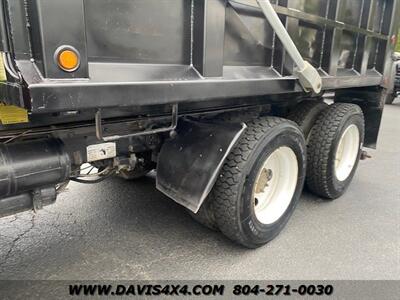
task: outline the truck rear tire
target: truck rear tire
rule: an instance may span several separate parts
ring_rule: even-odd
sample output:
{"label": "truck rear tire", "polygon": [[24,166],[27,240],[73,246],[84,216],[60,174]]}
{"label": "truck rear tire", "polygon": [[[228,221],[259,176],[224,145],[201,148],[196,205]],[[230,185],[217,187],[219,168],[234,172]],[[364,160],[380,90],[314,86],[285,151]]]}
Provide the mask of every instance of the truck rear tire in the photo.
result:
{"label": "truck rear tire", "polygon": [[393,104],[394,100],[396,99],[396,95],[394,93],[386,95],[385,102],[385,104]]}
{"label": "truck rear tire", "polygon": [[317,195],[327,199],[335,199],[343,195],[350,184],[357,168],[360,159],[364,137],[364,117],[360,107],[353,104],[338,103],[332,105],[320,114],[311,132],[308,147],[308,166],[306,183],[309,190]]}
{"label": "truck rear tire", "polygon": [[303,134],[296,124],[287,120],[274,117],[267,117],[253,120],[247,124],[248,128],[227,158],[214,188],[213,193],[214,198],[213,205],[216,221],[220,230],[230,239],[249,248],[256,248],[265,244],[277,236],[285,226],[292,214],[301,195],[305,178],[306,164],[306,147]]}
{"label": "truck rear tire", "polygon": [[298,104],[287,117],[290,120],[294,121],[301,129],[307,141],[309,136],[309,135],[313,126],[314,126],[315,122],[322,111],[329,107],[327,103],[316,101],[311,101],[306,100]]}
{"label": "truck rear tire", "polygon": [[210,194],[204,202],[197,213],[193,213],[192,211],[188,210],[189,213],[194,220],[200,224],[212,230],[217,231],[218,231],[218,226],[216,222],[215,217],[213,206],[213,196],[211,192]]}

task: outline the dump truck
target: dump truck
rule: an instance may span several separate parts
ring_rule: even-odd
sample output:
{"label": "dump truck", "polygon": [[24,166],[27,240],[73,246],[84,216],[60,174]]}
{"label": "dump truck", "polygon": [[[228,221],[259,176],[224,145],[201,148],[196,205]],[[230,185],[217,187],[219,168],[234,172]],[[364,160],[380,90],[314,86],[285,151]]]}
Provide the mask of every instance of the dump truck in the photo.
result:
{"label": "dump truck", "polygon": [[[320,199],[331,200],[339,198],[349,187],[365,148],[376,148],[383,109],[388,93],[393,54],[399,22],[400,8],[397,0],[80,0],[1,0],[0,13],[1,56],[0,73],[0,216],[7,216],[28,210],[38,210],[53,203],[70,181],[93,185],[115,175],[133,181],[156,169],[156,188],[187,209],[194,219],[212,229],[219,231],[233,241],[250,248],[262,246],[277,236],[288,222],[300,198],[304,185]],[[335,94],[330,104],[323,100],[326,92]]]}
{"label": "dump truck", "polygon": [[400,54],[399,52],[395,52],[392,57],[393,62],[393,66],[391,75],[392,75],[389,80],[390,84],[389,83],[389,88],[387,89],[387,93],[386,104],[392,104],[394,101],[398,96],[400,92]]}

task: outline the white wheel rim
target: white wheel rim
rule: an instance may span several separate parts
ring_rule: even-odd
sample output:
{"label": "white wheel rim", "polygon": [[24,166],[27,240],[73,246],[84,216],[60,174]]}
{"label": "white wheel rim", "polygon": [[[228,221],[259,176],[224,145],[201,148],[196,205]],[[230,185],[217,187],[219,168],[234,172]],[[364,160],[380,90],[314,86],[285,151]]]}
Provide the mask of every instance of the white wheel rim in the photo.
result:
{"label": "white wheel rim", "polygon": [[280,147],[273,152],[265,161],[257,176],[253,190],[253,196],[252,198],[256,217],[261,224],[271,224],[277,221],[286,211],[290,204],[297,186],[298,174],[299,168],[297,158],[293,150],[288,147]]}
{"label": "white wheel rim", "polygon": [[344,132],[341,137],[336,151],[335,160],[335,170],[336,178],[340,181],[344,181],[348,178],[352,171],[356,163],[360,146],[360,137],[359,130],[357,126],[353,124],[348,127]]}

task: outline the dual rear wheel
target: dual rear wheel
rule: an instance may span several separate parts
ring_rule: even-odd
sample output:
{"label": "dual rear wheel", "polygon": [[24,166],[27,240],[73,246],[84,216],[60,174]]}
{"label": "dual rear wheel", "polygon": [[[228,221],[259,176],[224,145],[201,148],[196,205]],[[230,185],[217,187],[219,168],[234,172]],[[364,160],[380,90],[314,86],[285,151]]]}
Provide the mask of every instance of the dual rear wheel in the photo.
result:
{"label": "dual rear wheel", "polygon": [[289,220],[300,198],[305,180],[311,192],[325,198],[334,199],[342,195],[350,183],[358,164],[364,137],[364,119],[360,108],[352,104],[334,104],[330,106],[322,103],[310,102],[302,105],[289,116],[294,122],[276,117],[266,117],[253,120],[247,124],[248,128],[227,158],[217,181],[210,195],[197,214],[192,214],[195,219],[209,228],[219,230],[232,240],[250,248],[255,248],[265,244],[278,235]]}
{"label": "dual rear wheel", "polygon": [[339,103],[331,105],[328,109],[321,112],[314,125],[310,134],[308,146],[308,160],[307,179],[306,183],[309,190],[315,194],[326,199],[335,199],[343,195],[350,184],[356,171],[361,154],[364,141],[364,119],[362,111],[359,106],[352,104]]}

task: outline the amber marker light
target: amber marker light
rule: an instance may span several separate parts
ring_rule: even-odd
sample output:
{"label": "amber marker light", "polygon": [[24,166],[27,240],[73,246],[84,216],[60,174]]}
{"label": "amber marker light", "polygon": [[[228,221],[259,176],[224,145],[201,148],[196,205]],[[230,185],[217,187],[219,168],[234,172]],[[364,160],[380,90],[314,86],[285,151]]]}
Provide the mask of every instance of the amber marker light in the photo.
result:
{"label": "amber marker light", "polygon": [[55,57],[58,65],[61,69],[67,72],[71,72],[76,71],[79,67],[80,63],[80,59],[78,51],[72,47],[67,46],[63,46],[58,49],[57,49]]}

